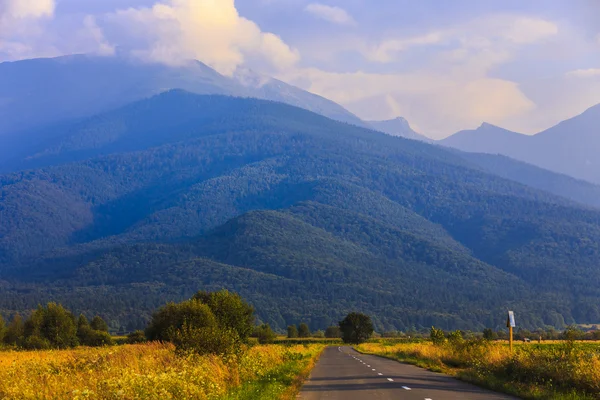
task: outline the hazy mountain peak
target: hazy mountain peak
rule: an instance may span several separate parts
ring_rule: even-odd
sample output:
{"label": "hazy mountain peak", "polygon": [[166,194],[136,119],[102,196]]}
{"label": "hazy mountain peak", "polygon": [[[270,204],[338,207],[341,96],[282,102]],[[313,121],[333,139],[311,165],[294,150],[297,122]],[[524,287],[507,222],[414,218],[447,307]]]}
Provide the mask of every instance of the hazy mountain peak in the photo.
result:
{"label": "hazy mountain peak", "polygon": [[398,136],[410,139],[423,141],[430,142],[431,140],[424,136],[414,131],[407,120],[404,118],[399,116],[393,119],[381,121],[367,121],[368,124],[374,129],[388,134],[394,136]]}
{"label": "hazy mountain peak", "polygon": [[270,77],[247,68],[239,67],[234,73],[233,78],[242,85],[246,87],[255,88],[261,88],[274,80]]}

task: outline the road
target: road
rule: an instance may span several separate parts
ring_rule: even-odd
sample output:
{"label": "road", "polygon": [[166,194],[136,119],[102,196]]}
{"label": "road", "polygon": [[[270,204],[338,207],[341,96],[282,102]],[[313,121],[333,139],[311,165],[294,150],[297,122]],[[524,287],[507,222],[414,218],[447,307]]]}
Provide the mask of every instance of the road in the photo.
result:
{"label": "road", "polygon": [[441,374],[430,372],[420,368],[380,357],[360,354],[350,347],[330,347],[325,350],[317,364],[313,370],[309,379],[304,385],[298,398],[302,400],[352,400],[375,399],[383,400],[392,399],[421,400],[497,400],[516,399],[509,396],[488,391]]}

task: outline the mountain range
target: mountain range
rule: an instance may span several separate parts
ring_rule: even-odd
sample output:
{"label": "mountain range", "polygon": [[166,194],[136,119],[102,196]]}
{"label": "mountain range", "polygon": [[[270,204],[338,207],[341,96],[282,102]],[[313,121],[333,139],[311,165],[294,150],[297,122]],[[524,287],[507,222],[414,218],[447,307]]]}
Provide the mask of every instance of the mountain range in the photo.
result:
{"label": "mountain range", "polygon": [[446,329],[477,329],[503,326],[506,308],[515,309],[523,327],[558,326],[573,322],[594,323],[600,320],[600,269],[600,216],[597,186],[497,156],[468,154],[418,141],[395,137],[278,102],[173,90],[85,118],[28,129],[29,135],[42,139],[20,146],[0,177],[0,312],[10,314],[49,300],[61,301],[78,312],[100,313],[115,326],[141,327],[155,308],[166,301],[183,299],[199,289],[227,288],[239,292],[257,308],[259,319],[281,330],[288,324],[307,320],[313,328],[324,328],[352,309],[372,314],[378,330],[420,328],[436,325]]}
{"label": "mountain range", "polygon": [[488,124],[484,124],[476,130],[468,130],[459,132],[441,142],[441,144],[469,152],[500,154],[538,166],[545,169],[565,174],[594,183],[600,183],[600,162],[598,156],[600,152],[600,105],[596,105],[583,113],[535,135],[529,136],[513,132]]}

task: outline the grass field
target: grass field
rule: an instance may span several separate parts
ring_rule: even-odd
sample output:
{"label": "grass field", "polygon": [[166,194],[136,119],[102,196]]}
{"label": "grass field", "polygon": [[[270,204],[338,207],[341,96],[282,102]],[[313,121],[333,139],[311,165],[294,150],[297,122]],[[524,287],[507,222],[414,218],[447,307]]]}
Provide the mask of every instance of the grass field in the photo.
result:
{"label": "grass field", "polygon": [[0,399],[233,399],[292,399],[324,347],[320,344],[283,346],[279,345],[254,346],[240,356],[222,358],[215,356],[177,356],[171,344],[151,343],[145,344],[98,348],[88,348],[82,347],[71,350],[49,351],[0,351]]}
{"label": "grass field", "polygon": [[511,355],[507,343],[491,343],[483,341],[467,341],[437,345],[430,342],[412,343],[403,343],[382,341],[377,343],[367,343],[357,346],[357,350],[366,353],[379,355],[420,366],[434,371],[441,372],[496,390],[512,394],[527,399],[600,399],[600,346],[597,342],[583,343],[556,342],[540,344],[518,344]]}

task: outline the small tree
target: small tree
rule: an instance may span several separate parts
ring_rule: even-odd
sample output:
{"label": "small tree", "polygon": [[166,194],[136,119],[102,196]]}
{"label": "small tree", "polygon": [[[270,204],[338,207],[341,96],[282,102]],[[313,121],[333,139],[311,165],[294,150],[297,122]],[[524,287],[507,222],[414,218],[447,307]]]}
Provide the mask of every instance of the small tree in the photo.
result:
{"label": "small tree", "polygon": [[23,321],[21,315],[18,313],[13,316],[13,317],[10,323],[9,323],[5,332],[4,341],[7,344],[12,345],[16,345],[22,342],[24,338],[24,330]]}
{"label": "small tree", "polygon": [[91,330],[92,330],[88,321],[86,317],[82,314],[79,315],[77,322],[77,336],[79,340],[80,344],[84,344],[85,340],[85,339]]}
{"label": "small tree", "polygon": [[127,343],[130,344],[136,344],[143,343],[147,342],[147,339],[143,331],[140,330],[136,330],[128,335],[127,338]]}
{"label": "small tree", "polygon": [[431,330],[430,331],[430,338],[432,341],[434,345],[442,345],[447,342],[446,337],[444,331],[441,329],[436,328],[432,326]]}
{"label": "small tree", "polygon": [[325,337],[328,338],[341,338],[341,331],[339,327],[340,326],[331,326],[327,328],[325,332]]}
{"label": "small tree", "polygon": [[99,316],[95,316],[90,324],[91,329],[95,331],[106,332],[108,332],[109,329],[107,323]]}
{"label": "small tree", "polygon": [[483,330],[483,338],[488,341],[492,341],[496,339],[497,337],[496,333],[490,328],[487,328]]}
{"label": "small tree", "polygon": [[354,312],[349,314],[341,321],[339,323],[340,330],[342,334],[342,338],[345,343],[359,344],[366,341],[372,336],[374,329],[372,322],[369,316],[363,314]]}
{"label": "small tree", "polygon": [[46,341],[49,343],[50,347],[59,348],[75,347],[78,343],[76,322],[73,315],[59,304],[55,303],[48,303],[46,307],[39,306],[37,310],[32,314],[25,325],[26,342],[31,343],[34,347]]}
{"label": "small tree", "polygon": [[321,339],[325,338],[325,334],[322,330],[318,330],[312,334],[312,337],[315,338]]}
{"label": "small tree", "polygon": [[287,328],[287,337],[290,338],[298,338],[299,334],[298,330],[296,326],[297,325],[289,325]]}
{"label": "small tree", "polygon": [[4,340],[6,329],[6,325],[4,320],[2,316],[0,314],[0,342],[3,342]]}
{"label": "small tree", "polygon": [[301,338],[309,338],[311,335],[310,329],[306,323],[302,323],[299,325],[298,332],[298,336]]}
{"label": "small tree", "polygon": [[262,324],[262,325],[258,327],[256,332],[257,334],[258,342],[261,344],[266,344],[273,343],[276,337],[275,333],[271,328],[269,324]]}
{"label": "small tree", "polygon": [[170,341],[173,332],[183,327],[186,322],[189,330],[192,328],[200,328],[213,327],[217,325],[216,319],[210,308],[207,305],[195,300],[189,300],[181,303],[170,303],[161,308],[153,315],[150,323],[146,330],[146,335],[149,340],[166,341]]}
{"label": "small tree", "polygon": [[209,307],[213,313],[222,329],[227,330],[234,330],[241,341],[247,341],[254,329],[254,308],[244,301],[242,297],[237,294],[224,290],[216,292],[210,292],[200,291],[193,296],[193,300],[197,300]]}

